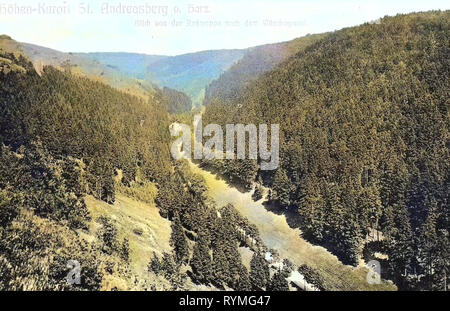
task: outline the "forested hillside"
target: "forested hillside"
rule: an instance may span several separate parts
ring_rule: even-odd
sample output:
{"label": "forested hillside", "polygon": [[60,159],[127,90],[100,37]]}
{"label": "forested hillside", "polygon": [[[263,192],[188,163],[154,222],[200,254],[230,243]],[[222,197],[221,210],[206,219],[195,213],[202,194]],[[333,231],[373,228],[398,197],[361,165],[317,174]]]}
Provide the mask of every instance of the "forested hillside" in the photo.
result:
{"label": "forested hillside", "polygon": [[162,59],[151,64],[147,68],[147,81],[153,82],[162,87],[168,87],[183,92],[188,95],[196,106],[201,105],[203,100],[206,86],[219,76],[247,53],[247,50],[217,50],[215,51],[205,51],[180,55]]}
{"label": "forested hillside", "polygon": [[301,51],[326,35],[321,34],[319,35],[310,35],[287,42],[258,46],[250,49],[239,61],[226,71],[217,79],[211,82],[206,89],[204,105],[208,105],[217,100],[224,102],[227,101],[233,101],[237,99],[241,91],[250,83],[258,78],[258,77],[274,68],[289,57]]}
{"label": "forested hillside", "polygon": [[205,88],[208,84],[245,55],[248,50],[219,50],[217,51],[205,51],[174,56],[161,56],[140,54],[124,53],[86,53],[74,54],[75,56],[85,58],[107,68],[109,70],[116,70],[129,79],[136,79],[144,85],[157,85],[162,89],[166,87],[184,93],[189,96],[190,100],[197,106],[201,104],[204,97]]}
{"label": "forested hillside", "polygon": [[[356,264],[364,247],[387,255],[382,262],[385,277],[393,279],[400,288],[444,290],[445,278],[449,285],[450,244],[449,235],[449,167],[450,41],[450,11],[412,14],[383,18],[379,24],[367,24],[334,32],[315,42],[245,88],[232,103],[217,100],[206,108],[203,123],[280,124],[280,166],[275,172],[259,172],[257,163],[249,161],[223,161],[203,164],[211,165],[234,181],[249,185],[257,180],[271,187],[271,201],[281,207],[298,212],[302,234],[312,241],[326,246],[347,263]],[[379,232],[368,246],[366,242],[368,232]]]}
{"label": "forested hillside", "polygon": [[[261,241],[258,230],[236,211],[232,205],[216,206],[207,195],[204,180],[192,172],[186,162],[173,163],[169,151],[169,118],[162,93],[155,93],[149,101],[118,91],[107,85],[74,75],[70,72],[45,66],[38,75],[30,61],[21,54],[0,51],[0,219],[0,290],[109,290],[252,289],[289,290],[287,277],[295,267],[291,265],[278,269],[271,277],[269,265],[263,258],[267,249]],[[76,263],[80,264],[81,284],[72,284],[67,281]],[[245,248],[254,255],[251,267],[244,266],[239,248]]]}
{"label": "forested hillside", "polygon": [[167,112],[156,98],[149,102],[115,90],[109,86],[45,66],[39,76],[31,63],[22,54],[1,52],[0,61],[0,133],[1,155],[0,199],[1,241],[0,289],[63,289],[67,287],[64,277],[67,272],[67,259],[78,260],[82,263],[84,283],[80,289],[100,289],[102,279],[102,265],[110,259],[112,265],[120,263],[120,257],[100,251],[103,242],[97,246],[83,240],[75,230],[87,230],[91,218],[84,201],[85,194],[89,194],[110,204],[115,203],[117,169],[121,172],[121,184],[125,187],[134,186],[137,175],[150,182],[161,182],[168,179],[171,167],[167,145],[169,140]]}
{"label": "forested hillside", "polygon": [[[134,71],[135,75],[129,74],[129,66],[125,63],[121,66],[117,66],[117,61],[111,64],[102,62],[103,58],[110,59],[105,57],[100,54],[66,53],[40,46],[26,43],[15,43],[17,51],[22,53],[33,62],[38,72],[40,72],[43,66],[51,66],[69,71],[76,75],[89,77],[90,79],[103,82],[113,87],[141,97],[146,98],[156,87],[151,83],[139,79],[139,70]],[[133,54],[129,56],[131,63],[139,61],[143,63],[148,63],[154,58],[151,56],[146,57]],[[6,42],[2,42],[0,47],[3,47]],[[160,59],[156,56],[155,60]]]}
{"label": "forested hillside", "polygon": [[195,105],[199,106],[203,101],[206,86],[246,54],[248,50],[227,50],[205,51],[174,56],[151,55],[130,53],[66,53],[33,44],[14,42],[10,37],[0,38],[0,47],[8,46],[24,53],[38,68],[45,65],[49,65],[60,68],[70,69],[73,73],[86,76],[90,78],[104,82],[114,87],[139,96],[146,96],[157,87],[161,88],[167,87],[187,94]]}

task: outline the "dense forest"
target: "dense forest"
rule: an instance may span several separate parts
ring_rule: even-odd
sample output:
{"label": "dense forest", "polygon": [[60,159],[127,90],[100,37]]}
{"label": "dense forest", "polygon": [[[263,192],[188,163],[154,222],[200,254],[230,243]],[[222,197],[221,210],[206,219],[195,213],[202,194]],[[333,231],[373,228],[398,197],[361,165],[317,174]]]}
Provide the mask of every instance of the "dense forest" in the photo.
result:
{"label": "dense forest", "polygon": [[[313,242],[327,247],[345,263],[356,265],[361,254],[369,247],[374,251],[386,255],[382,262],[385,277],[393,280],[400,289],[442,290],[449,281],[450,250],[449,221],[449,164],[450,32],[450,12],[421,13],[384,18],[378,23],[371,23],[334,32],[319,39],[252,83],[245,82],[238,94],[225,91],[208,104],[202,123],[233,124],[280,124],[280,167],[274,172],[258,171],[258,162],[249,160],[203,162],[204,166],[212,167],[234,182],[249,187],[255,182],[269,186],[271,203],[296,213],[304,236]],[[221,79],[228,77],[226,72]]]}
{"label": "dense forest", "polygon": [[78,77],[51,67],[44,67],[40,75],[34,69],[32,64],[22,55],[3,52],[0,58],[0,139],[1,143],[0,214],[1,224],[0,289],[26,289],[33,290],[68,289],[64,277],[67,273],[66,263],[68,259],[79,259],[82,265],[84,283],[81,289],[97,289],[101,287],[102,274],[100,266],[106,262],[121,266],[120,256],[108,256],[96,246],[84,241],[75,230],[86,230],[90,217],[83,197],[88,194],[111,204],[115,201],[115,176],[120,169],[122,174],[122,183],[126,186],[132,186],[138,172],[150,181],[160,182],[168,178],[171,166],[167,145],[169,138],[167,131],[168,117],[161,101],[146,102],[141,99],[123,93],[101,83]]}
{"label": "dense forest", "polygon": [[[148,102],[100,83],[46,65],[39,74],[22,54],[2,51],[0,57],[0,188],[0,290],[90,290],[111,289],[172,290],[193,288],[188,281],[216,289],[267,290],[288,290],[287,276],[295,267],[291,265],[271,271],[268,262],[263,259],[267,249],[262,242],[257,229],[238,213],[232,205],[218,207],[207,197],[205,184],[201,177],[192,173],[187,162],[173,162],[169,154],[169,117],[164,91],[155,92]],[[156,203],[162,216],[170,220],[171,226],[170,242],[171,252],[155,253],[148,260],[148,273],[138,275],[129,267],[132,257],[129,237],[120,237],[116,219],[107,215],[93,217],[86,205],[86,195],[113,206],[118,192],[149,203]],[[65,280],[72,270],[67,264],[77,260],[81,265],[81,284],[72,285]],[[244,266],[238,247],[246,246],[254,252],[251,267]],[[153,185],[157,185],[156,193],[152,194]]]}
{"label": "dense forest", "polygon": [[238,99],[240,92],[249,84],[263,74],[274,68],[289,57],[301,51],[321,38],[326,34],[319,34],[317,35],[310,35],[287,42],[258,46],[251,49],[235,64],[221,75],[218,79],[211,82],[207,87],[205,93],[204,105],[209,105],[217,99],[223,102],[228,101],[232,102]]}
{"label": "dense forest", "polygon": [[[381,261],[383,279],[393,280],[400,290],[442,290],[450,282],[449,187],[450,12],[446,11],[384,17],[379,23],[367,24],[322,35],[312,35],[289,42],[255,48],[245,51],[206,52],[199,56],[191,54],[169,60],[174,64],[168,71],[161,59],[157,68],[162,76],[184,86],[188,95],[172,89],[140,86],[138,94],[126,86],[120,90],[108,80],[78,74],[70,62],[53,67],[31,62],[8,36],[0,36],[0,224],[0,290],[107,290],[128,289],[151,290],[221,289],[228,290],[291,290],[288,276],[298,272],[315,289],[358,288],[354,286],[330,284],[321,272],[299,262],[299,267],[286,260],[269,261],[266,254],[278,256],[264,244],[257,226],[251,223],[232,205],[218,206],[209,196],[205,180],[191,169],[191,162],[171,160],[169,126],[172,120],[189,119],[191,104],[203,96],[199,90],[238,59],[244,57],[207,88],[203,123],[280,124],[280,165],[276,171],[259,171],[259,161],[247,160],[202,161],[201,166],[215,170],[245,191],[254,187],[254,201],[264,199],[268,187],[267,206],[285,214],[292,226],[300,228],[304,238],[333,252],[343,263],[357,266],[361,259]],[[119,199],[123,194],[157,209],[156,215],[168,223],[167,243],[170,251],[159,249],[144,259],[145,274],[131,268],[137,252],[129,236],[121,234],[120,221],[107,210],[117,210]],[[66,279],[73,261],[81,262],[81,284],[70,285]],[[107,212],[99,214],[89,210],[89,202],[105,204]],[[150,243],[142,228],[133,228],[133,234],[144,243]],[[201,77],[188,82],[186,77],[194,71]],[[185,59],[196,64],[187,71]]]}

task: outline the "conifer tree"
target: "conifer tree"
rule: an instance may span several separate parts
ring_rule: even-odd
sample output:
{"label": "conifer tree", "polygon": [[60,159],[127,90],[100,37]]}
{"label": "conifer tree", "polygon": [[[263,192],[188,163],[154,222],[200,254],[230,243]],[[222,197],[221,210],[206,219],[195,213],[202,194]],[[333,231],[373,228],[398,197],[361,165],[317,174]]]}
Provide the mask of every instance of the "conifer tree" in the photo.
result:
{"label": "conifer tree", "polygon": [[288,176],[286,172],[283,168],[279,168],[276,172],[274,178],[272,189],[272,194],[271,196],[272,200],[276,201],[283,207],[287,208],[290,204],[290,199],[291,183]]}
{"label": "conifer tree", "polygon": [[270,272],[268,264],[260,252],[255,252],[252,257],[250,264],[250,276],[249,276],[251,284],[254,290],[263,290],[268,284],[270,280]]}
{"label": "conifer tree", "polygon": [[165,276],[168,280],[169,279],[177,272],[177,266],[173,259],[173,256],[170,254],[165,252],[164,254],[163,252],[163,257],[161,261],[161,269],[160,269],[164,274],[164,278]]}
{"label": "conifer tree", "polygon": [[176,262],[181,263],[186,263],[189,256],[189,248],[187,242],[181,222],[178,213],[176,213],[173,220],[171,227],[172,229],[170,241],[170,244],[173,248]]}
{"label": "conifer tree", "polygon": [[245,266],[241,264],[240,264],[237,283],[236,288],[236,290],[243,291],[248,291],[252,290],[252,288],[248,272]]}
{"label": "conifer tree", "polygon": [[129,240],[128,238],[124,238],[123,242],[120,249],[120,256],[122,260],[128,263],[130,258],[130,251]]}
{"label": "conifer tree", "polygon": [[208,284],[211,279],[212,269],[212,265],[211,258],[207,244],[207,239],[200,233],[197,241],[194,247],[192,257],[190,263],[193,272],[196,279],[199,283]]}
{"label": "conifer tree", "polygon": [[268,287],[267,285],[267,290],[270,291],[289,291],[289,287],[288,282],[286,279],[285,273],[280,270],[276,272],[275,273],[270,281]]}
{"label": "conifer tree", "polygon": [[227,260],[226,256],[224,252],[224,248],[222,244],[218,243],[213,249],[213,253],[212,270],[213,281],[217,286],[222,287],[227,277],[229,269]]}
{"label": "conifer tree", "polygon": [[154,252],[153,251],[153,256],[149,263],[148,267],[148,271],[151,272],[155,273],[155,275],[158,275],[160,273],[162,266],[161,268],[161,263],[156,253]]}
{"label": "conifer tree", "polygon": [[438,233],[436,229],[437,216],[436,209],[432,208],[429,212],[428,216],[422,228],[420,239],[420,256],[422,261],[426,277],[427,277],[429,290],[433,290],[433,283],[436,260],[438,256],[438,251],[440,247],[439,242],[443,240],[438,238]]}

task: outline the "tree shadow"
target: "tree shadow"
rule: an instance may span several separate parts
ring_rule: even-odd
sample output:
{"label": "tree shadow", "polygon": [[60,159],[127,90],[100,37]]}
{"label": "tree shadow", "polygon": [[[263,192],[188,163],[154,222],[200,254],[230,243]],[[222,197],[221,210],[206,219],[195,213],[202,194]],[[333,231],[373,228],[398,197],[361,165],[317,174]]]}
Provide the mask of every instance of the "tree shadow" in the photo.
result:
{"label": "tree shadow", "polygon": [[220,172],[220,170],[210,165],[208,165],[198,160],[193,160],[192,162],[197,165],[202,169],[212,174],[214,174],[217,179],[222,180],[225,182],[228,187],[237,189],[240,192],[244,194],[249,192],[253,189],[252,188],[247,186],[241,182],[234,180],[228,176]]}
{"label": "tree shadow", "polygon": [[285,208],[282,207],[278,204],[272,201],[266,201],[261,204],[265,207],[265,209],[268,211],[273,213],[277,215],[284,216],[288,224],[291,229],[295,229],[300,228],[300,216],[298,212],[297,208],[293,207]]}

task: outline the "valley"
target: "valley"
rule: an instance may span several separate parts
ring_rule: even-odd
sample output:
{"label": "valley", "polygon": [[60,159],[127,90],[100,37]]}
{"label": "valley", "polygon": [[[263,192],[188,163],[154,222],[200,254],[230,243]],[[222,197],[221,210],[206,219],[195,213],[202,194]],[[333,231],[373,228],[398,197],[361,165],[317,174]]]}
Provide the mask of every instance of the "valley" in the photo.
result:
{"label": "valley", "polygon": [[[0,241],[0,291],[110,291],[114,290],[187,291],[413,291],[446,291],[450,283],[449,150],[450,11],[431,11],[390,16],[372,22],[325,33],[307,35],[290,41],[245,48],[209,50],[173,56],[114,52],[63,52],[38,45],[19,42],[6,35],[0,35]],[[207,138],[187,130],[181,134],[180,124],[213,125],[219,141],[225,132],[234,141],[233,125],[247,124],[249,147],[245,143],[247,136],[236,134],[241,151],[223,159],[181,159],[181,146],[202,146]],[[381,282],[374,284],[366,264],[374,259],[380,267]],[[79,264],[79,283],[70,283],[68,262]],[[269,149],[253,130],[259,126],[260,134],[271,125]],[[277,165],[267,168],[265,153]],[[214,152],[222,152],[216,143]],[[255,155],[250,147],[259,147]]]}
{"label": "valley", "polygon": [[264,199],[256,202],[252,198],[252,192],[243,193],[212,173],[200,168],[191,162],[191,167],[194,172],[200,175],[205,179],[209,194],[219,207],[229,204],[233,204],[238,211],[259,229],[260,234],[263,241],[268,248],[276,250],[281,258],[286,258],[298,266],[305,264],[317,270],[323,277],[328,290],[394,290],[397,288],[392,284],[385,281],[379,285],[369,285],[366,280],[368,269],[362,266],[356,267],[346,266],[324,248],[319,246],[315,246],[302,239],[300,230],[291,228],[288,224],[284,215],[278,215],[272,212],[268,211],[264,203]]}

